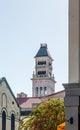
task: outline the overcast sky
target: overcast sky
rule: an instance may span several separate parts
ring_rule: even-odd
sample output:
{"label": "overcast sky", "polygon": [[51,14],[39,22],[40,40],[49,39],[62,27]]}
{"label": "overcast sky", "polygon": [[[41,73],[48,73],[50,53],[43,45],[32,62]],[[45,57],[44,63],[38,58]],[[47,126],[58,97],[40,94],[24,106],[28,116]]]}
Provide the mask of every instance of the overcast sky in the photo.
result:
{"label": "overcast sky", "polygon": [[17,93],[24,92],[28,94],[28,96],[32,96],[32,82],[31,80],[32,76],[35,66],[34,57],[39,49],[41,43],[47,43],[48,49],[53,59],[54,59],[53,64],[53,73],[57,82],[56,85],[56,92],[64,89],[62,85],[62,83],[67,83],[68,81],[68,0],[1,0],[0,3],[0,78],[5,77],[6,77],[7,81],[16,97]]}

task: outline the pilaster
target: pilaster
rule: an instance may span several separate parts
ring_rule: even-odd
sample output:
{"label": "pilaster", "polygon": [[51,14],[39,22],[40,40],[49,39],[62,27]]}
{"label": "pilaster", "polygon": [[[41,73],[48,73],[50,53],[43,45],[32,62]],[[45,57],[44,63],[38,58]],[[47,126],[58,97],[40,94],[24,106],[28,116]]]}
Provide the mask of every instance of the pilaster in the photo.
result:
{"label": "pilaster", "polygon": [[[65,105],[66,109],[66,130],[80,130],[80,83],[70,83],[68,84],[63,84],[64,88],[65,88],[66,94],[64,100]],[[70,120],[72,117],[72,122],[70,122]]]}

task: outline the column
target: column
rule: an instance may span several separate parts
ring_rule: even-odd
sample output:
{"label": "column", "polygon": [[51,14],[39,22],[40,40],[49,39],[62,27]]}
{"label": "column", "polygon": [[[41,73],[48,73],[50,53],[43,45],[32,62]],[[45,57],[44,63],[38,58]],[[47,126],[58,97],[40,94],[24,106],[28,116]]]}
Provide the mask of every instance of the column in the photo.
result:
{"label": "column", "polygon": [[80,0],[69,0],[69,83],[67,84],[63,84],[65,89],[66,94],[64,100],[65,105],[66,109],[66,130],[80,130]]}
{"label": "column", "polygon": [[80,13],[80,1],[78,0],[69,0],[69,82],[74,83],[72,82],[76,83],[74,82],[80,82],[80,20],[78,19],[80,19],[79,15],[80,15],[79,11]]}

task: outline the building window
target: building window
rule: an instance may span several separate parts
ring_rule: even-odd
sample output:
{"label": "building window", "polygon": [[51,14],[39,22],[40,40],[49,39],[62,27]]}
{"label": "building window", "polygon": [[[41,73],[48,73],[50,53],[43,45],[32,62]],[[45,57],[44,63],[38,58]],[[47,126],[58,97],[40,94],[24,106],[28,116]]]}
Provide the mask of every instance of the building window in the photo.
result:
{"label": "building window", "polygon": [[2,113],[2,130],[6,130],[6,114],[4,110]]}
{"label": "building window", "polygon": [[38,96],[38,87],[36,87],[36,96]]}
{"label": "building window", "polygon": [[7,106],[7,97],[5,93],[4,92],[1,96],[1,105],[6,108]]}
{"label": "building window", "polygon": [[40,95],[42,95],[42,87],[40,87]]}
{"label": "building window", "polygon": [[47,93],[47,89],[48,88],[44,87],[44,92],[45,96]]}
{"label": "building window", "polygon": [[46,65],[46,61],[38,61],[38,65]]}
{"label": "building window", "polygon": [[15,117],[13,113],[11,116],[11,130],[15,130]]}
{"label": "building window", "polygon": [[21,110],[21,116],[26,116],[30,115],[32,111],[30,110]]}
{"label": "building window", "polygon": [[38,71],[38,75],[42,76],[46,74],[46,71]]}

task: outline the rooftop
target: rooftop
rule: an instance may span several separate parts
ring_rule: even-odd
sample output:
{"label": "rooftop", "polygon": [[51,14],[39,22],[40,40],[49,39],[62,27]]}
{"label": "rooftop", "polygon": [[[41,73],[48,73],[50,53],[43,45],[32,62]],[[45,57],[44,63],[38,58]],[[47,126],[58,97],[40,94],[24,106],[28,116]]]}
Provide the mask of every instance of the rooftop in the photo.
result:
{"label": "rooftop", "polygon": [[40,48],[35,56],[35,58],[38,57],[42,57],[47,56],[51,58],[52,59],[47,47],[47,45],[48,44],[44,43],[40,45]]}

